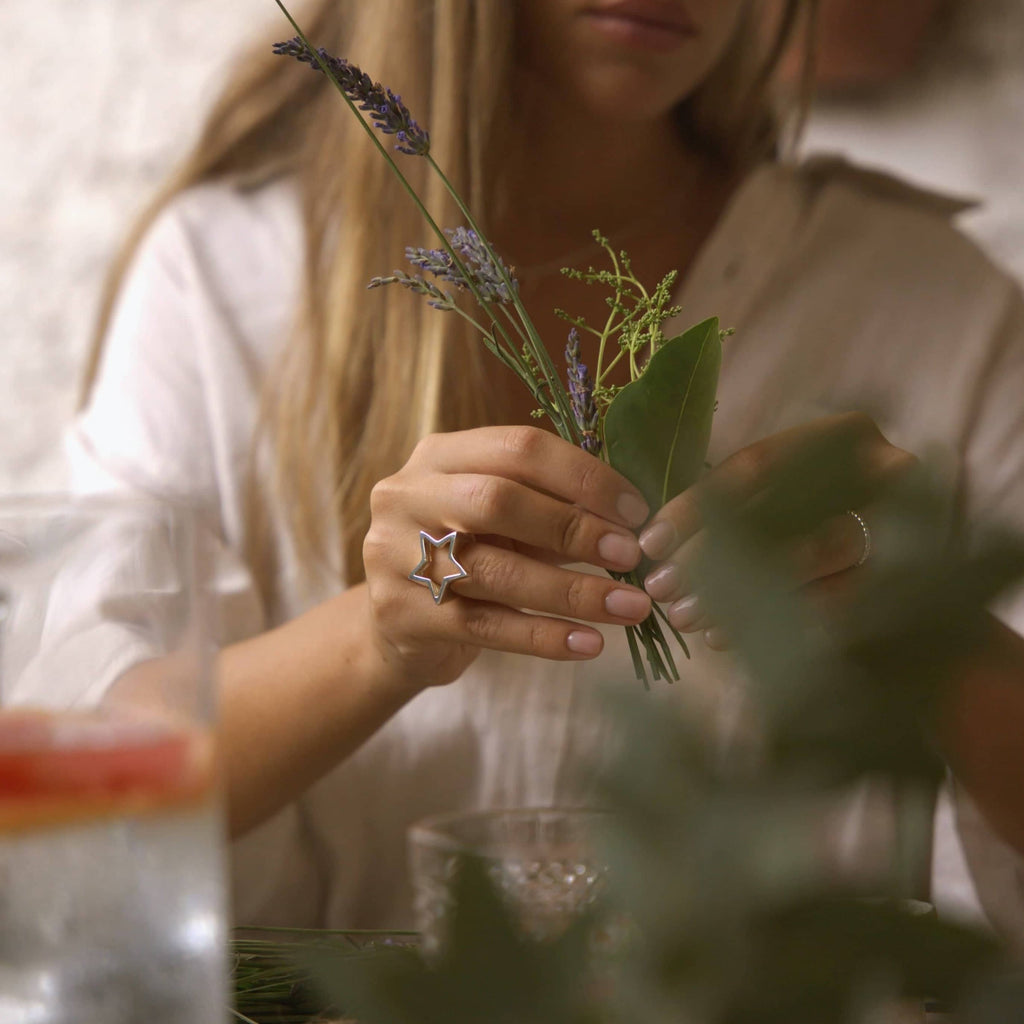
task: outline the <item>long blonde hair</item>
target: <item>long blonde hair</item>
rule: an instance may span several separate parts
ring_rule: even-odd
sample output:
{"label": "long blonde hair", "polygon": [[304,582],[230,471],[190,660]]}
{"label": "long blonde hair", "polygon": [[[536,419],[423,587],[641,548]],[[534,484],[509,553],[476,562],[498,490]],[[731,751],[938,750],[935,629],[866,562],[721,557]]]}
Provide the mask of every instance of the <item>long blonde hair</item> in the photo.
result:
{"label": "long blonde hair", "polygon": [[[398,265],[405,246],[426,241],[420,217],[333,90],[301,64],[273,56],[267,39],[240,61],[206,121],[198,143],[132,230],[108,277],[85,377],[84,401],[100,362],[103,338],[127,267],[148,227],[175,195],[201,182],[227,179],[242,187],[254,187],[285,174],[298,186],[306,244],[302,297],[294,331],[265,387],[262,422],[272,456],[268,482],[254,475],[251,544],[266,546],[260,523],[270,486],[286,512],[293,542],[304,566],[340,565],[349,584],[363,579],[361,547],[369,522],[369,493],[376,481],[397,469],[425,433],[478,426],[490,420],[482,346],[463,329],[461,319],[438,314],[410,295],[366,289],[367,277]],[[348,57],[403,96],[419,122],[431,129],[431,152],[476,212],[483,213],[493,201],[492,142],[508,120],[515,4],[489,0],[308,0],[299,21],[314,44]],[[752,16],[744,20],[719,65],[681,109],[680,123],[693,141],[732,166],[762,158],[777,148],[779,123],[766,86],[802,7],[813,8],[815,0],[785,0],[771,45]],[[440,224],[459,223],[451,202],[417,159],[402,165]],[[326,550],[333,536],[341,550]]]}

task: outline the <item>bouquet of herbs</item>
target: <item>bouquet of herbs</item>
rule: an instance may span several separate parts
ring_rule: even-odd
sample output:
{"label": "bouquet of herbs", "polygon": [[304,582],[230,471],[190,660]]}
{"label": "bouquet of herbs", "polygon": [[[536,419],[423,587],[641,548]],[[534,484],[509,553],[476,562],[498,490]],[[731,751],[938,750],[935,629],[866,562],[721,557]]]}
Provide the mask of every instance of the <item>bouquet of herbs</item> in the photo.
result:
{"label": "bouquet of herbs", "polygon": [[[463,200],[431,155],[429,133],[415,121],[400,97],[348,61],[313,48],[281,0],[276,0],[298,35],[275,46],[275,53],[297,59],[331,80],[438,237],[438,248],[408,247],[405,253],[413,271],[372,278],[370,288],[394,283],[422,296],[433,308],[464,317],[480,333],[485,347],[519,377],[536,401],[535,415],[548,418],[561,437],[607,462],[637,486],[654,510],[695,482],[704,464],[714,409],[723,335],[715,318],[667,340],[661,326],[681,311],[670,303],[674,271],[650,291],[635,277],[626,252],[617,252],[598,231],[593,236],[609,258],[610,270],[563,271],[573,278],[609,289],[607,320],[597,327],[558,311],[569,324],[565,371],[559,371],[520,298],[514,271],[501,260]],[[654,678],[679,679],[678,670],[661,626],[663,621],[689,656],[683,639],[657,605],[642,624],[625,628],[637,676],[648,685],[644,656]],[[435,221],[389,151],[373,130],[395,137],[395,150],[407,157],[425,160],[446,188],[466,223],[444,231]],[[469,292],[479,309],[473,314],[456,301],[455,292]],[[611,374],[625,363],[629,370],[629,384],[613,386]],[[611,575],[640,587],[639,572]],[[584,339],[596,348],[595,357],[584,357]]]}

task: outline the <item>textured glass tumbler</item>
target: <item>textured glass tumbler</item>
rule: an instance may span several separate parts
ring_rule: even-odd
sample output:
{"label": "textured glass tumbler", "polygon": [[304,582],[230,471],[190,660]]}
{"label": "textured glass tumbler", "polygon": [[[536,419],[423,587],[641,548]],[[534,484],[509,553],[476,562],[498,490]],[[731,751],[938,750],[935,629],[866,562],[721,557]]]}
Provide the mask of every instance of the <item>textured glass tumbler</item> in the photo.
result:
{"label": "textured glass tumbler", "polygon": [[561,934],[576,916],[591,908],[603,890],[608,868],[594,846],[593,835],[607,820],[607,812],[594,809],[566,808],[517,808],[436,816],[414,824],[409,831],[409,852],[417,927],[422,934],[423,950],[434,955],[444,947],[452,909],[452,886],[462,857],[472,855],[483,863],[485,871],[506,902],[523,934],[536,940],[550,940]]}
{"label": "textured glass tumbler", "polygon": [[123,500],[21,499],[0,499],[0,1024],[221,1024],[227,1009],[223,819],[215,781],[210,646],[204,630],[203,561],[190,515],[161,504]]}

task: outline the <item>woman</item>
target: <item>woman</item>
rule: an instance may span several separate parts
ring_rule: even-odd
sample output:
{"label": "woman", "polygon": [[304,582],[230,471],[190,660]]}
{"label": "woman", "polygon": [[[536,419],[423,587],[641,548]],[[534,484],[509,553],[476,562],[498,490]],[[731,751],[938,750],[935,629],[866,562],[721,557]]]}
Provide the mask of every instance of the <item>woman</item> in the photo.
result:
{"label": "woman", "polygon": [[[698,604],[685,590],[686,541],[700,529],[688,493],[653,517],[634,488],[606,466],[531,423],[529,398],[477,341],[408,296],[365,290],[368,277],[391,268],[424,228],[337,96],[305,68],[267,55],[268,46],[239,66],[193,155],[135,238],[112,282],[113,305],[71,444],[78,485],[182,496],[198,507],[220,552],[222,729],[235,848],[238,918],[266,923],[396,926],[409,920],[402,837],[410,820],[445,808],[560,802],[577,798],[572,766],[601,744],[603,726],[581,712],[588,690],[580,670],[606,643],[598,626],[637,623],[651,608],[648,594],[566,564],[631,569],[645,553],[658,562],[647,585],[682,630],[704,627]],[[879,474],[904,464],[925,442],[940,441],[964,464],[972,503],[1020,516],[1023,455],[1015,417],[1022,376],[1020,296],[947,227],[944,204],[836,166],[796,170],[775,161],[779,133],[765,85],[776,56],[744,0],[521,0],[514,5],[458,0],[395,0],[387,5],[321,0],[302,19],[311,39],[354,60],[401,94],[432,133],[432,153],[486,220],[497,249],[517,268],[522,296],[554,354],[565,344],[556,305],[598,319],[604,300],[560,277],[557,268],[597,261],[585,240],[596,225],[629,250],[643,281],[679,267],[686,320],[717,314],[738,332],[728,345],[710,457],[720,475],[748,488],[792,440],[820,430],[857,430]],[[804,578],[854,581],[867,536],[853,516],[839,517],[806,542]],[[413,580],[421,530],[475,535],[459,556],[468,574],[437,604]],[[687,691],[727,699],[728,662],[712,629],[685,668]],[[459,220],[413,160],[407,168],[445,225]],[[870,404],[898,448],[856,411]],[[971,382],[969,395],[948,388],[954,373]],[[998,633],[1020,665],[1018,639]]]}

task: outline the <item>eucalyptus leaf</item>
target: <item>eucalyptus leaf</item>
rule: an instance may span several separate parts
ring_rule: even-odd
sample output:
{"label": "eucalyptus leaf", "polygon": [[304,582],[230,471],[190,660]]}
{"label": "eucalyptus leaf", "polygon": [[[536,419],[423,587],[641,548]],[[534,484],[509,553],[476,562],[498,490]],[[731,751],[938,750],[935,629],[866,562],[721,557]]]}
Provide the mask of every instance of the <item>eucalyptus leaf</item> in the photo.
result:
{"label": "eucalyptus leaf", "polygon": [[710,435],[721,359],[721,338],[718,318],[710,318],[664,343],[654,354],[642,377],[624,387],[609,404],[604,423],[606,448],[611,465],[636,485],[654,510],[695,482],[704,464]]}

